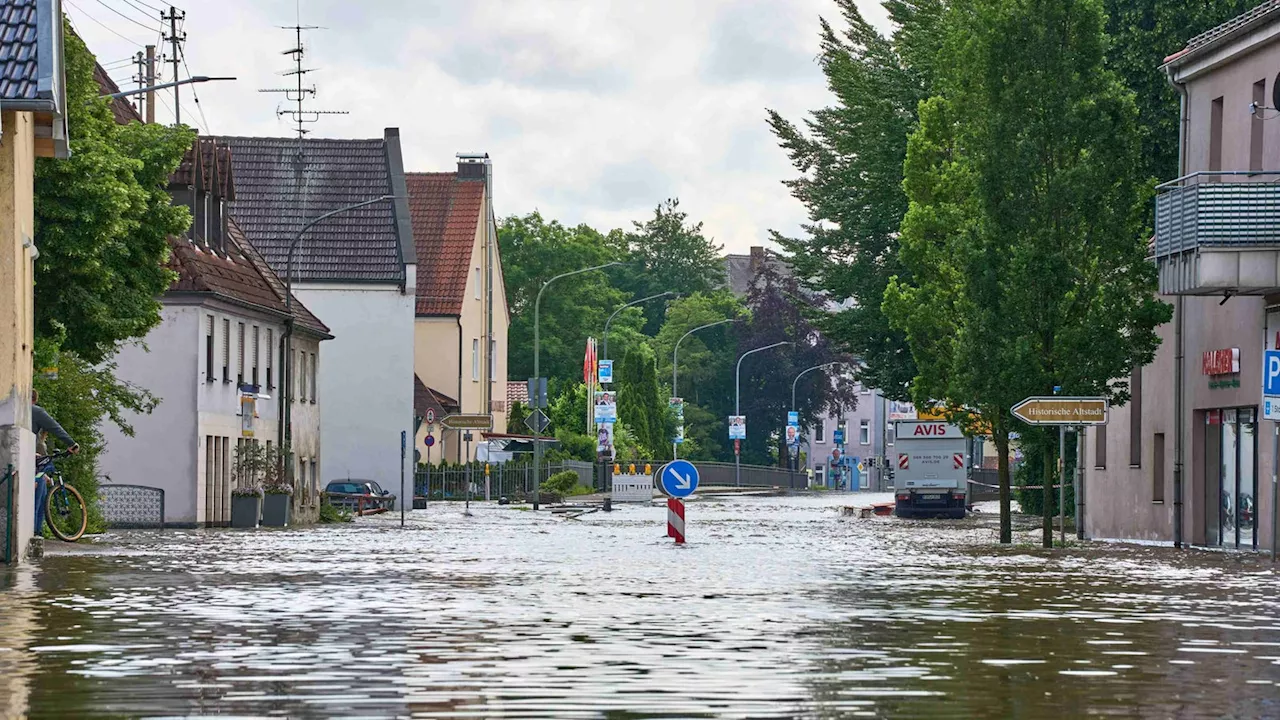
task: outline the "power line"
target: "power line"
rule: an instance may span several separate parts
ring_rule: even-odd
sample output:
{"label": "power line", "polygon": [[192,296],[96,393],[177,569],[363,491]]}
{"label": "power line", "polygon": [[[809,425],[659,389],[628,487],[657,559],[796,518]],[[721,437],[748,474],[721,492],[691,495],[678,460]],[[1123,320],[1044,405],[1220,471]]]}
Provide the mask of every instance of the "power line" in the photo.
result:
{"label": "power line", "polygon": [[124,40],[136,46],[141,47],[142,43],[126,36],[98,20],[70,0],[66,0],[67,4],[92,21],[99,26]]}
{"label": "power line", "polygon": [[[157,16],[153,16],[151,12],[146,8],[141,5],[135,0],[123,0],[127,5],[139,11],[141,14],[149,19],[153,19]],[[157,13],[161,12],[157,8]]]}
{"label": "power line", "polygon": [[[192,83],[192,91],[193,99],[196,105],[204,126],[204,131],[208,132],[210,126],[207,120],[194,83]],[[179,45],[179,56],[182,62],[183,67],[186,72],[189,79],[193,77],[185,58],[185,54]]]}
{"label": "power line", "polygon": [[[138,3],[159,13],[165,12],[165,9],[156,6],[151,4],[145,0],[133,0]],[[171,6],[176,7],[180,11],[184,11],[184,8],[174,5],[170,3]]]}
{"label": "power line", "polygon": [[122,18],[137,25],[142,28],[149,31],[153,28],[140,22],[109,5],[103,0],[94,0],[100,5]]}

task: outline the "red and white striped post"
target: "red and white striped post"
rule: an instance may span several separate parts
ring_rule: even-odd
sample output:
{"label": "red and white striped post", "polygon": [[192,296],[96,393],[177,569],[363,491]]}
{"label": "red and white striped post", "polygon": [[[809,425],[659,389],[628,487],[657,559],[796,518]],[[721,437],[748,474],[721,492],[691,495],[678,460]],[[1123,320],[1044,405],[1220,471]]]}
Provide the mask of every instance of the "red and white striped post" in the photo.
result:
{"label": "red and white striped post", "polygon": [[685,510],[684,503],[679,499],[673,498],[669,498],[667,502],[668,510],[668,536],[673,538],[676,544],[685,544]]}

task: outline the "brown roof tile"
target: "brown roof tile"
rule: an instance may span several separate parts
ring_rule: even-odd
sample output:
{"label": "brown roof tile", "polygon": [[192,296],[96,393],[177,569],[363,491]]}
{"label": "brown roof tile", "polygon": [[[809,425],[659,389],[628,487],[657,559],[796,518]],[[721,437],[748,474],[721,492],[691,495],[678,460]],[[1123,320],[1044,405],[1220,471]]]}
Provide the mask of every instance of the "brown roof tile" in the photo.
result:
{"label": "brown roof tile", "polygon": [[425,417],[425,411],[429,408],[436,410],[437,422],[450,413],[459,411],[459,404],[456,400],[440,392],[427,387],[415,373],[414,414],[419,418]]}
{"label": "brown roof tile", "polygon": [[[134,121],[143,122],[142,117],[127,98],[112,98],[109,102],[115,121],[119,124],[124,125]],[[121,91],[117,84],[113,81],[101,65],[95,62],[94,73],[94,79],[104,95],[114,94]]]}
{"label": "brown roof tile", "polygon": [[438,173],[406,173],[410,215],[418,265],[416,315],[460,315],[462,308],[477,229],[484,217],[483,179],[463,179],[453,172]]}

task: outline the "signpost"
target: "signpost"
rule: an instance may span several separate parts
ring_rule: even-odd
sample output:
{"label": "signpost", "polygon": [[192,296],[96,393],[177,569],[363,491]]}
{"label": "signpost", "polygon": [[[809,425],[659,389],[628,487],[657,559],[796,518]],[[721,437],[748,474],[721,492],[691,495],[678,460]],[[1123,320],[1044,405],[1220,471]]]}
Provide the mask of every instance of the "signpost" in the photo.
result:
{"label": "signpost", "polygon": [[676,460],[662,467],[659,474],[659,489],[668,496],[668,534],[675,539],[676,544],[685,544],[685,510],[683,500],[697,490],[699,483],[699,476],[696,467],[687,461]]}
{"label": "signpost", "polygon": [[[1272,468],[1272,523],[1271,558],[1274,563],[1277,557],[1278,523],[1280,523],[1280,509],[1277,505],[1280,500],[1280,490],[1277,486],[1278,473],[1277,468],[1280,464],[1280,330],[1272,330],[1273,311],[1267,314],[1267,333],[1264,339],[1264,352],[1262,376],[1263,382],[1263,418],[1273,421]],[[1266,349],[1271,337],[1275,337],[1275,349]]]}
{"label": "signpost", "polygon": [[[1055,425],[1059,427],[1059,509],[1060,541],[1065,545],[1065,464],[1064,459],[1066,426],[1106,425],[1109,414],[1109,399],[1102,397],[1032,396],[1012,407],[1011,411],[1014,416],[1030,425]],[[1074,489],[1077,501],[1077,525],[1083,527],[1083,506],[1081,489],[1078,485]],[[1046,483],[1045,491],[1046,511],[1050,496],[1050,483]],[[1083,441],[1082,434],[1077,437],[1078,443]],[[1081,473],[1075,473],[1078,479]]]}
{"label": "signpost", "polygon": [[405,527],[405,474],[404,461],[406,457],[408,432],[402,430],[400,436],[401,464],[401,479],[400,488],[401,492],[399,498],[397,498],[401,513],[401,527]]}
{"label": "signpost", "polygon": [[483,414],[455,414],[444,417],[441,421],[442,426],[450,429],[473,430],[488,430],[492,428],[493,420],[491,415]]}

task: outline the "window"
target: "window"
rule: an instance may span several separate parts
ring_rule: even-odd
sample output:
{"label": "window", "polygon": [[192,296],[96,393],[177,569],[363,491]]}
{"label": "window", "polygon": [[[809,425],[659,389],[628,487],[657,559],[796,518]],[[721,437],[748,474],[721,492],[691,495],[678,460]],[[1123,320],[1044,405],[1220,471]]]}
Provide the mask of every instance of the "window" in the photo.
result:
{"label": "window", "polygon": [[889,446],[893,446],[895,442],[895,438],[896,432],[894,424],[891,422],[887,422],[885,429],[885,444]]}
{"label": "window", "polygon": [[310,373],[310,392],[311,390],[310,403],[315,404],[317,400],[317,361],[315,353],[310,353],[310,365],[309,369]]}
{"label": "window", "polygon": [[825,420],[819,420],[814,431],[814,442],[820,443],[825,442]]}
{"label": "window", "polygon": [[1260,172],[1263,168],[1263,150],[1264,140],[1262,115],[1263,109],[1266,105],[1265,88],[1265,79],[1253,83],[1253,98],[1254,108],[1251,121],[1250,156],[1249,170]]}
{"label": "window", "polygon": [[243,385],[245,377],[245,342],[246,330],[244,322],[238,323],[237,343],[238,361],[237,384]]}
{"label": "window", "polygon": [[230,348],[231,342],[230,319],[223,319],[223,337],[224,341],[223,345],[222,362],[222,378],[224,382],[230,382]]}
{"label": "window", "polygon": [[268,389],[274,389],[273,368],[273,359],[275,354],[274,333],[272,329],[268,329],[266,336],[267,353],[266,354],[266,385]]}
{"label": "window", "polygon": [[479,300],[482,298],[481,277],[481,271],[479,267],[474,268],[474,285],[475,289],[474,294],[475,299]]}
{"label": "window", "polygon": [[297,391],[295,398],[298,402],[302,402],[306,396],[306,386],[307,382],[306,367],[306,354],[299,350],[297,353],[298,357],[295,365],[297,369],[298,384]]}
{"label": "window", "polygon": [[480,339],[473,339],[472,352],[472,369],[473,381],[479,381],[480,369]]}
{"label": "window", "polygon": [[869,445],[871,441],[870,438],[870,420],[864,419],[859,422],[859,443],[862,445]]}
{"label": "window", "polygon": [[817,465],[814,469],[814,483],[818,486],[826,486],[825,467],[822,465]]}
{"label": "window", "polygon": [[1208,166],[1208,170],[1222,170],[1223,119],[1224,99],[1220,97],[1212,100],[1210,123],[1210,136]]}
{"label": "window", "polygon": [[496,341],[490,339],[489,346],[489,379],[491,383],[496,381],[497,371],[497,358]]}
{"label": "window", "polygon": [[1130,428],[1130,442],[1129,463],[1131,467],[1140,467],[1142,458],[1142,368],[1136,368],[1132,372],[1130,382],[1131,394],[1129,422]]}
{"label": "window", "polygon": [[215,318],[210,314],[207,318],[207,326],[205,352],[205,362],[206,382],[213,382],[215,378],[214,364],[215,350]]}
{"label": "window", "polygon": [[1152,487],[1152,501],[1158,503],[1164,503],[1165,475],[1165,433],[1154,433],[1153,438]]}
{"label": "window", "polygon": [[214,437],[207,435],[205,445],[205,507],[204,518],[206,525],[215,521],[215,473],[214,466],[215,460]]}
{"label": "window", "polygon": [[251,367],[251,384],[255,386],[259,386],[259,368],[260,346],[259,342],[260,338],[260,330],[258,326],[252,327],[252,344]]}
{"label": "window", "polygon": [[299,466],[299,483],[301,487],[307,487],[307,472],[308,468],[307,459],[300,459]]}
{"label": "window", "polygon": [[1107,464],[1107,450],[1106,425],[1098,425],[1093,428],[1095,436],[1095,468],[1100,469],[1105,469]]}
{"label": "window", "polygon": [[310,461],[311,470],[310,475],[312,480],[311,491],[312,494],[318,494],[320,485],[319,484],[318,465],[317,460],[313,457]]}

